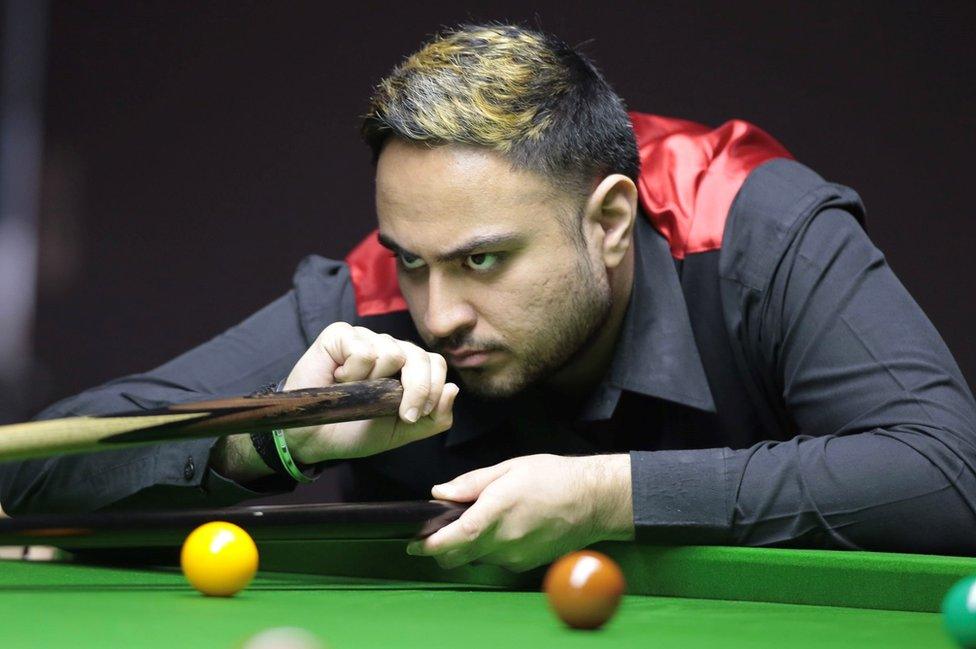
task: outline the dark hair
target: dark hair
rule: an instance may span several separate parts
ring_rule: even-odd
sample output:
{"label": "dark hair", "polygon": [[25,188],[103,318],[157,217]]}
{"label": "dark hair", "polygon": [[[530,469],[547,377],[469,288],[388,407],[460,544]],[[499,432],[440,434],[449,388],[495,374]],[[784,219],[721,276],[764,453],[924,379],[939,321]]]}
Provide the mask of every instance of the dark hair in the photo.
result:
{"label": "dark hair", "polygon": [[595,178],[618,172],[637,182],[640,165],[634,133],[624,103],[586,56],[554,36],[510,24],[463,25],[439,34],[407,58],[377,85],[361,127],[362,137],[372,149],[374,164],[389,136],[434,145],[456,143],[483,146],[507,155],[515,168],[533,170],[561,184],[568,183],[588,195]]}

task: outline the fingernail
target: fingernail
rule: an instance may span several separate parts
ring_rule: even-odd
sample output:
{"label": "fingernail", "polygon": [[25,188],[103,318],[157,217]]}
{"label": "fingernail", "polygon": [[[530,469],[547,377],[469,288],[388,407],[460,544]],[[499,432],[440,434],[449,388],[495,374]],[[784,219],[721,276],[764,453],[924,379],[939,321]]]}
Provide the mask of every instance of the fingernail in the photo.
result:
{"label": "fingernail", "polygon": [[406,420],[411,423],[415,423],[419,417],[419,413],[418,409],[414,407],[409,409],[406,414],[405,417]]}
{"label": "fingernail", "polygon": [[434,409],[434,405],[432,402],[428,402],[425,406],[424,411],[424,416],[428,416],[433,410]]}
{"label": "fingernail", "polygon": [[451,487],[447,485],[435,485],[432,489],[432,494],[435,498],[451,500],[456,495],[456,491]]}

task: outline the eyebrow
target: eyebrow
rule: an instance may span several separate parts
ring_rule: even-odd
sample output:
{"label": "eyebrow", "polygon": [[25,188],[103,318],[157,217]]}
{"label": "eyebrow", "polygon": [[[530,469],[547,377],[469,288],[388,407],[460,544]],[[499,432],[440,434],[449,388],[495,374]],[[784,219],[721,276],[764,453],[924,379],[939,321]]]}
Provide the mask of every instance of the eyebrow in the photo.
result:
{"label": "eyebrow", "polygon": [[[478,250],[485,248],[510,245],[521,241],[522,236],[512,233],[484,235],[476,237],[454,248],[435,256],[435,261],[440,262],[452,261],[466,257]],[[411,256],[418,256],[398,244],[387,235],[379,232],[378,237],[379,243],[396,254],[405,253]]]}

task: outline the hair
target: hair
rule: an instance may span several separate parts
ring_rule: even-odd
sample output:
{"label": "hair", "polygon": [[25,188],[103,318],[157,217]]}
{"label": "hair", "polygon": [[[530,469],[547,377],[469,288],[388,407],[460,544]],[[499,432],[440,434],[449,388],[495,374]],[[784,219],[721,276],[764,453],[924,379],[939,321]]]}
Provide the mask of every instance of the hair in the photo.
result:
{"label": "hair", "polygon": [[439,33],[401,63],[377,85],[362,124],[362,136],[372,150],[374,165],[390,136],[430,145],[461,144],[480,146],[501,153],[511,161],[513,168],[534,171],[548,178],[559,187],[588,195],[597,179],[613,173],[625,174],[636,183],[640,165],[634,132],[623,102],[588,58],[556,37],[517,26],[493,23],[461,26]]}

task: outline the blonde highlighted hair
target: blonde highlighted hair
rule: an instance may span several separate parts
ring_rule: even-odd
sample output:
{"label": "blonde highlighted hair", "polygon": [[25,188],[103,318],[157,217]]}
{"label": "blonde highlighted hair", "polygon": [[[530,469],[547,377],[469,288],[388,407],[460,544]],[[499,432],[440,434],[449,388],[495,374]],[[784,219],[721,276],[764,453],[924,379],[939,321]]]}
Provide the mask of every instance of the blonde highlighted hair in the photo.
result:
{"label": "blonde highlighted hair", "polygon": [[510,24],[465,25],[440,33],[396,67],[375,89],[362,125],[362,135],[372,149],[375,162],[389,136],[436,145],[456,143],[485,147],[507,156],[515,168],[535,171],[562,185],[567,182],[585,190],[596,178],[612,173],[623,173],[636,181],[639,169],[635,137],[622,100],[618,97],[587,57],[553,36]]}

